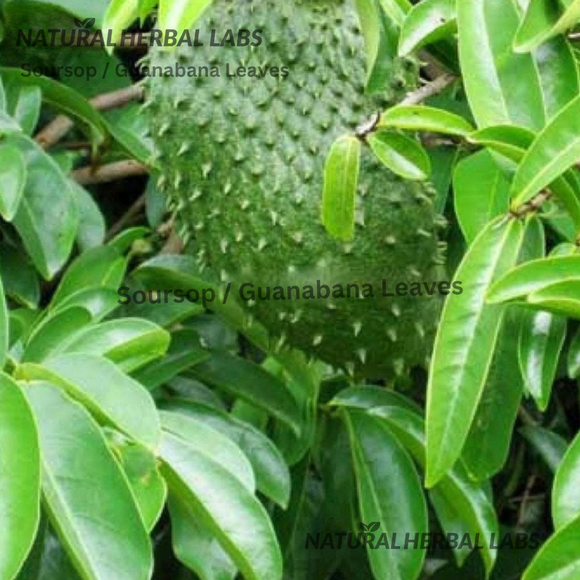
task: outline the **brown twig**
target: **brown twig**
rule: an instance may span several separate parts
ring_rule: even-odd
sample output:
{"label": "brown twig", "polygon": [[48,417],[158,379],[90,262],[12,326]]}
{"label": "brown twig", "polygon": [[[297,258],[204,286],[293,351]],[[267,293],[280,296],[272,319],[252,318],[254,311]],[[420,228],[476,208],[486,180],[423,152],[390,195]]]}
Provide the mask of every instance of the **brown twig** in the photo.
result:
{"label": "brown twig", "polygon": [[544,203],[549,200],[553,196],[552,191],[543,191],[527,202],[516,208],[510,211],[511,216],[517,219],[523,217],[529,213],[535,212],[539,210]]}
{"label": "brown twig", "polygon": [[[99,95],[90,100],[91,105],[97,110],[102,111],[106,111],[124,106],[130,102],[143,99],[143,88],[138,85],[133,85],[127,88]],[[45,150],[59,142],[72,128],[74,123],[67,115],[59,115],[36,135],[36,140]]]}
{"label": "brown twig", "polygon": [[80,185],[91,185],[111,182],[130,177],[146,175],[149,172],[147,166],[132,160],[126,160],[124,161],[116,162],[96,168],[86,167],[73,171],[72,176]]}
{"label": "brown twig", "polygon": [[145,207],[146,203],[146,199],[145,195],[141,195],[128,209],[123,215],[109,230],[106,237],[106,241],[110,240],[127,226],[131,224],[136,217],[140,214]]}
{"label": "brown twig", "polygon": [[416,90],[410,93],[402,100],[400,104],[405,105],[414,105],[419,104],[428,98],[437,95],[454,82],[457,78],[453,75],[445,72],[444,74],[425,84]]}

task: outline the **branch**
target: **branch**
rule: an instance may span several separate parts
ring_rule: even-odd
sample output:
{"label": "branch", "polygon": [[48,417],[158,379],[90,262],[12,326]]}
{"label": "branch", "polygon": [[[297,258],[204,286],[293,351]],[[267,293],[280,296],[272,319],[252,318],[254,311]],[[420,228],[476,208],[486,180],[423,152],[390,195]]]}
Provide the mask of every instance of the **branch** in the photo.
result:
{"label": "branch", "polygon": [[510,211],[510,213],[514,218],[518,219],[530,213],[538,211],[544,203],[550,199],[553,195],[551,191],[543,191],[527,202],[518,207]]}
{"label": "branch", "polygon": [[85,167],[72,172],[72,176],[80,185],[92,185],[111,182],[130,177],[146,175],[148,172],[148,167],[133,160],[126,160],[113,163],[96,168],[90,167]]}
{"label": "branch", "polygon": [[[127,88],[99,95],[90,100],[90,104],[97,110],[104,111],[122,107],[132,101],[142,100],[143,94],[143,88],[137,85],[133,85]],[[70,118],[64,115],[59,115],[43,129],[38,133],[35,139],[45,150],[59,142],[72,128],[75,124]]]}
{"label": "branch", "polygon": [[428,98],[437,95],[450,85],[456,80],[456,76],[446,73],[427,83],[418,89],[410,93],[401,101],[400,105],[414,105],[419,104]]}

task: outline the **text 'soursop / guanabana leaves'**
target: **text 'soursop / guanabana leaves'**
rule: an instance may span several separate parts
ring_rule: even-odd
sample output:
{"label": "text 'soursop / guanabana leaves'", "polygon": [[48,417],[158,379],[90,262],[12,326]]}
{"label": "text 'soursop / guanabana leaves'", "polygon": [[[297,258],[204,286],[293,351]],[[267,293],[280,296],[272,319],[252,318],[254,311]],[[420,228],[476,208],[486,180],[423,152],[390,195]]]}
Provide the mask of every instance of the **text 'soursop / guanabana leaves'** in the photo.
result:
{"label": "text 'soursop / guanabana leaves'", "polygon": [[[440,301],[425,290],[434,282],[443,280],[430,187],[401,180],[377,162],[367,146],[363,148],[356,205],[356,226],[353,240],[347,243],[331,238],[321,224],[320,213],[325,158],[336,137],[353,132],[385,107],[402,98],[417,70],[413,61],[397,60],[386,87],[365,96],[366,58],[354,0],[236,0],[216,0],[196,25],[205,38],[204,46],[153,51],[149,65],[149,94],[146,109],[159,152],[160,181],[182,225],[182,231],[204,274],[234,283],[231,293],[239,296],[240,284],[254,284],[255,300],[246,304],[273,335],[329,363],[368,376],[387,376],[424,361],[429,351]],[[210,46],[211,29],[262,31],[260,46]],[[397,284],[420,282],[423,296],[383,296],[383,278],[387,293],[394,293]],[[160,75],[153,67],[170,67],[175,71],[177,65],[194,68],[199,77]],[[347,298],[347,284],[358,284],[361,297],[370,283],[374,297],[356,298],[354,286]],[[302,298],[289,297],[288,286],[299,286]],[[328,299],[323,287],[319,299],[317,283],[329,287]],[[313,286],[315,299],[310,298],[305,286]],[[236,72],[241,65],[247,70],[244,77]],[[340,297],[336,284],[341,284],[345,297]],[[212,67],[217,67],[220,76],[211,76]],[[209,67],[208,77],[199,67]]]}

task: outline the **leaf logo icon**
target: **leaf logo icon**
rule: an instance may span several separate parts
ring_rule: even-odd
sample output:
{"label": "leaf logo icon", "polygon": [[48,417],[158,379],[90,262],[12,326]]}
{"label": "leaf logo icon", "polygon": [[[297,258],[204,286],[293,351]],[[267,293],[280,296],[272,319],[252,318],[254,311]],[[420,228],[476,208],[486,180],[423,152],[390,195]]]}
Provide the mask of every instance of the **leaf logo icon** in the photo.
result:
{"label": "leaf logo icon", "polygon": [[360,525],[361,529],[364,531],[368,531],[368,529],[367,525],[361,522]]}
{"label": "leaf logo icon", "polygon": [[373,532],[379,529],[380,525],[380,522],[372,522],[367,526],[368,530],[368,531]]}
{"label": "leaf logo icon", "polygon": [[75,18],[74,20],[75,24],[78,28],[82,28],[89,29],[95,24],[95,18],[87,18],[83,21],[80,20]]}

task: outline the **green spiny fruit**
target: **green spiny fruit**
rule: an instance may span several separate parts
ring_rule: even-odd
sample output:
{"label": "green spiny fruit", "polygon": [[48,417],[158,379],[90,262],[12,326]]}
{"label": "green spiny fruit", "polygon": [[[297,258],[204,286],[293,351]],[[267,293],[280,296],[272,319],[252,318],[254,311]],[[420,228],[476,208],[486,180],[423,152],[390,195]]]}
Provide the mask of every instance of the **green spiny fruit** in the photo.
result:
{"label": "green spiny fruit", "polygon": [[[366,377],[388,377],[425,362],[429,353],[440,300],[424,297],[383,297],[382,279],[386,280],[386,291],[394,294],[396,284],[439,281],[441,258],[431,188],[399,179],[376,161],[369,149],[364,147],[357,201],[357,223],[354,240],[349,244],[331,238],[321,224],[320,211],[325,157],[336,137],[353,131],[386,106],[400,99],[410,87],[404,79],[415,76],[415,64],[396,59],[381,91],[365,95],[366,63],[364,44],[353,0],[216,0],[195,27],[201,31],[205,47],[182,46],[174,51],[156,49],[150,57],[150,67],[194,67],[199,76],[158,76],[159,69],[150,68],[147,109],[159,153],[160,181],[166,190],[201,270],[224,282],[253,283],[257,299],[246,303],[255,317],[266,326],[276,341],[297,347],[333,365]],[[288,286],[313,286],[316,294],[318,280],[333,291],[336,284],[356,284],[371,284],[374,297],[356,298],[354,286],[349,298],[296,299],[296,291],[288,300]],[[214,28],[219,40],[227,29],[261,30],[264,41],[259,47],[210,46],[207,37]],[[277,67],[279,76],[260,76],[265,67]],[[274,300],[276,286],[282,286],[285,299]],[[218,67],[207,77],[199,67]],[[244,77],[236,72],[242,65],[247,70]]]}

